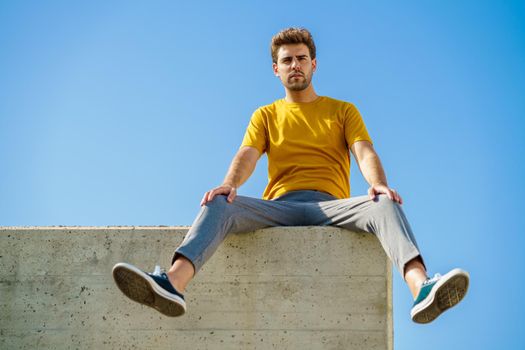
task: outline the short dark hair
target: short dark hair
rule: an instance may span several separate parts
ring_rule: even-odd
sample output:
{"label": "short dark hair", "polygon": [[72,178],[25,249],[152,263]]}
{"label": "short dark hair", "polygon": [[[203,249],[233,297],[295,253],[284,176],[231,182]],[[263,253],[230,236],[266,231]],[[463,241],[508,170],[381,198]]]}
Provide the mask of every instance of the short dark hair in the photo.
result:
{"label": "short dark hair", "polygon": [[271,46],[271,54],[273,63],[277,63],[277,53],[279,49],[282,45],[289,44],[304,44],[308,47],[311,60],[315,59],[316,55],[316,49],[315,44],[313,38],[311,34],[307,29],[303,28],[292,27],[284,29],[272,37]]}

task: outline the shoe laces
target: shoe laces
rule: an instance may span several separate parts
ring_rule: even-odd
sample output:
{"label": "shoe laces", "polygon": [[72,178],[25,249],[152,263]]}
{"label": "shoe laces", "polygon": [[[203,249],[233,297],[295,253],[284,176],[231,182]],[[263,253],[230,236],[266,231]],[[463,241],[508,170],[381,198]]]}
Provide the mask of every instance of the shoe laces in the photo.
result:
{"label": "shoe laces", "polygon": [[431,284],[437,281],[441,278],[441,274],[437,273],[436,273],[433,278],[427,278],[423,283],[423,285],[426,285]]}
{"label": "shoe laces", "polygon": [[160,265],[156,265],[154,270],[152,274],[154,275],[161,276],[164,272],[165,274],[165,269],[161,268],[161,266]]}

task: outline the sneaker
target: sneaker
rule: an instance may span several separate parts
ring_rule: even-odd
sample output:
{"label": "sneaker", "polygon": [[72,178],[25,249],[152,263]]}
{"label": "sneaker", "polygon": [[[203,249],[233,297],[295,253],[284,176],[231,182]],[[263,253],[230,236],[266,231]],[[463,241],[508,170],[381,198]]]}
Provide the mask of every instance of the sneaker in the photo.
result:
{"label": "sneaker", "polygon": [[467,291],[469,283],[469,273],[457,268],[452,270],[443,276],[436,274],[434,277],[423,282],[419,293],[411,310],[411,317],[414,322],[419,323],[428,323],[434,320],[443,312],[459,303],[463,298]]}
{"label": "sneaker", "polygon": [[183,315],[186,310],[186,305],[183,294],[179,293],[172,285],[169,281],[165,272],[161,271],[160,266],[156,266],[154,273],[146,273],[132,265],[125,263],[119,263],[114,266],[112,271],[113,277],[118,287],[126,296],[135,301],[142,304],[153,308],[167,316],[173,317]]}

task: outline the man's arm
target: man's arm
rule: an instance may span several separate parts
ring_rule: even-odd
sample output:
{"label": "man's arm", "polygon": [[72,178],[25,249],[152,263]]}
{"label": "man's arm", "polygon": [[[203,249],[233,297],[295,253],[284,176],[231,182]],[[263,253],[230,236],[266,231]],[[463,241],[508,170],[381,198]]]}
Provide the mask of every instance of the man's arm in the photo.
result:
{"label": "man's arm", "polygon": [[212,200],[217,195],[221,194],[228,195],[227,200],[232,203],[237,193],[237,188],[241,186],[252,174],[257,162],[261,155],[259,151],[256,148],[248,146],[243,146],[234,157],[222,185],[211,190],[205,193],[200,204],[201,206]]}
{"label": "man's arm", "polygon": [[370,186],[368,193],[372,200],[378,194],[386,194],[390,199],[402,204],[402,198],[395,190],[388,187],[386,176],[380,160],[371,143],[367,141],[356,141],[350,148],[355,158],[363,176]]}

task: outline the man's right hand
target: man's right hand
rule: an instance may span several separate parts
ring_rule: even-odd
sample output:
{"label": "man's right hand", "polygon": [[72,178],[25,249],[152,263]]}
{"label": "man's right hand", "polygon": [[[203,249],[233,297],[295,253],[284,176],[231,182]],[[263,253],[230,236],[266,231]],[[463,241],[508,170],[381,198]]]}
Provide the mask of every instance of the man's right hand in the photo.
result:
{"label": "man's right hand", "polygon": [[205,193],[201,201],[200,205],[202,206],[209,202],[213,200],[213,198],[217,195],[227,195],[227,202],[232,203],[235,198],[237,194],[237,190],[236,188],[232,186],[227,184],[224,184],[211,190]]}

